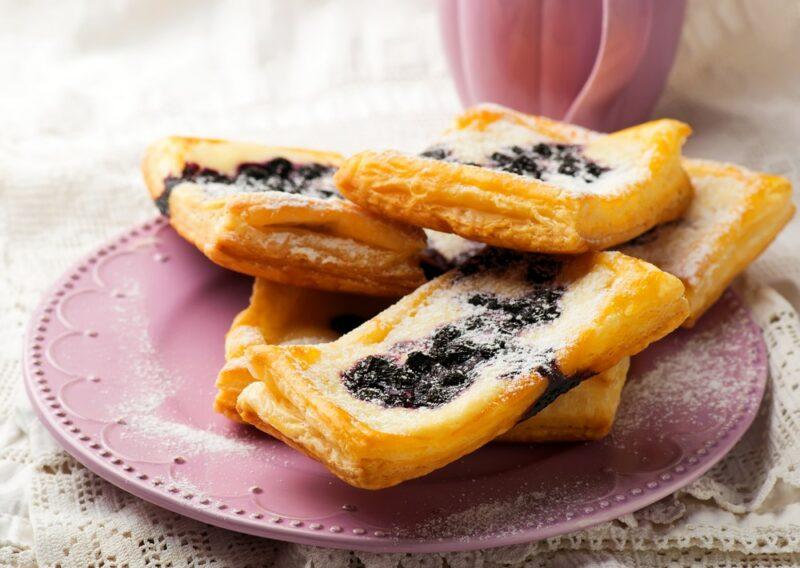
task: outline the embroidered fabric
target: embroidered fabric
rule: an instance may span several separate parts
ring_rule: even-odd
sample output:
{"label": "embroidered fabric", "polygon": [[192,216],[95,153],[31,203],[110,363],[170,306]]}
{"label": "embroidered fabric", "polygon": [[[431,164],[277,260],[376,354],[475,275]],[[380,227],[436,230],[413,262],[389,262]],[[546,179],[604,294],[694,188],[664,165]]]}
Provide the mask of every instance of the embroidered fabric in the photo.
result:
{"label": "embroidered fabric", "polygon": [[[673,496],[636,513],[591,529],[527,545],[457,554],[429,555],[382,555],[322,549],[250,537],[211,527],[160,509],[127,494],[88,472],[53,443],[31,412],[21,388],[21,332],[31,309],[52,279],[84,253],[127,226],[154,214],[135,168],[144,145],[156,137],[175,132],[260,140],[349,151],[370,147],[423,148],[458,106],[439,50],[435,14],[426,0],[382,4],[353,1],[349,3],[269,2],[212,4],[130,2],[8,6],[0,27],[0,69],[9,80],[0,94],[4,108],[0,146],[0,259],[0,495],[0,566],[277,566],[332,567],[660,566],[702,563],[718,566],[782,566],[800,563],[800,321],[795,310],[800,304],[800,222],[795,221],[738,284],[765,334],[770,356],[771,384],[755,424],[731,453],[706,475]],[[800,144],[795,54],[800,50],[800,10],[792,0],[734,1],[726,3],[691,1],[678,62],[656,114],[684,119],[696,128],[687,150],[692,155],[733,161],[800,180],[793,149]],[[20,44],[30,47],[25,58],[18,57]],[[198,33],[209,41],[187,40]],[[322,33],[335,24],[337,34]]]}

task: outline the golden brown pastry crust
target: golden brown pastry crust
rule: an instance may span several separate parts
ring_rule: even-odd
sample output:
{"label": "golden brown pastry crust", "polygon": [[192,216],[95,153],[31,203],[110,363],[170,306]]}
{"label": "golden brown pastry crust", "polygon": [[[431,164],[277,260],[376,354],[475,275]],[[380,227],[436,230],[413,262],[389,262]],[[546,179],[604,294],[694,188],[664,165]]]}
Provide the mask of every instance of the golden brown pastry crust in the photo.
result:
{"label": "golden brown pastry crust", "polygon": [[214,410],[235,421],[242,422],[236,408],[236,400],[243,389],[255,380],[248,370],[246,352],[251,347],[262,345],[281,345],[326,343],[339,338],[346,327],[358,321],[366,321],[390,305],[391,299],[339,292],[332,292],[292,286],[255,278],[249,305],[236,316],[225,338],[225,352],[226,364],[220,372],[216,384],[218,392],[214,402]]}
{"label": "golden brown pastry crust", "polygon": [[[209,193],[202,184],[185,181],[174,186],[168,198],[171,225],[185,238],[194,244],[215,263],[235,271],[293,285],[385,296],[397,296],[412,290],[425,281],[419,266],[419,254],[425,243],[423,234],[419,229],[380,218],[343,199],[330,199],[268,191],[246,193],[233,190],[218,194]],[[281,148],[206,139],[172,137],[153,144],[148,150],[141,167],[151,196],[156,200],[165,192],[165,178],[181,176],[188,162],[226,174],[232,174],[240,164],[264,162],[277,157],[283,157],[296,164],[315,163],[335,167],[342,161],[338,154],[293,148]]]}
{"label": "golden brown pastry crust", "polygon": [[577,190],[498,170],[393,152],[362,152],[346,160],[333,178],[345,196],[369,209],[389,217],[439,231],[455,233],[466,238],[506,248],[553,253],[575,253],[606,248],[627,241],[658,224],[680,217],[691,200],[692,188],[680,162],[681,146],[691,130],[684,124],[671,120],[658,120],[608,135],[601,135],[577,127],[519,113],[492,105],[483,105],[469,110],[459,117],[449,135],[463,143],[475,137],[475,146],[482,148],[496,139],[495,147],[486,149],[486,153],[502,149],[524,136],[550,140],[558,143],[583,145],[586,156],[614,167],[603,192],[598,190],[600,182]]}
{"label": "golden brown pastry crust", "polygon": [[735,277],[749,265],[772,241],[793,215],[795,208],[791,199],[791,185],[785,178],[756,172],[734,165],[701,160],[684,160],[684,166],[695,188],[695,198],[682,219],[659,227],[619,248],[624,253],[641,258],[678,277],[683,281],[691,312],[683,326],[691,327],[720,296]]}
{"label": "golden brown pastry crust", "polygon": [[[791,199],[792,189],[790,182],[782,177],[753,171],[736,165],[696,159],[683,159],[683,168],[689,174],[696,196],[682,218],[660,226],[616,248],[623,253],[643,259],[680,278],[684,283],[691,313],[683,325],[690,328],[721,295],[734,278],[762,253],[794,215],[795,207]],[[481,246],[453,235],[428,231],[429,246],[449,264],[475,253]]]}
{"label": "golden brown pastry crust", "polygon": [[[485,368],[470,386],[447,403],[430,408],[391,408],[353,396],[343,383],[339,375],[367,356],[383,353],[416,337],[422,341],[441,326],[464,316],[465,295],[486,286],[503,294],[519,289],[519,281],[481,271],[474,277],[455,269],[420,288],[368,322],[334,342],[322,345],[272,346],[251,347],[246,353],[248,371],[259,380],[245,387],[236,403],[241,418],[325,464],[333,473],[354,486],[373,489],[387,487],[430,472],[474,450],[513,427],[528,408],[546,391],[548,380],[537,371],[508,378],[503,363]],[[688,312],[681,281],[645,263],[617,253],[597,253],[566,259],[557,280],[565,288],[560,317],[519,337],[523,345],[536,349],[552,344],[554,363],[563,375],[604,371],[680,325]],[[522,265],[512,263],[503,269],[518,275]]]}
{"label": "golden brown pastry crust", "polygon": [[500,441],[524,443],[561,441],[585,441],[601,439],[609,433],[613,425],[630,364],[630,358],[626,357],[612,368],[586,380],[576,387],[558,397],[555,401],[533,417],[522,422],[498,438]]}
{"label": "golden brown pastry crust", "polygon": [[[389,305],[386,300],[357,295],[326,292],[288,286],[256,278],[249,305],[235,319],[227,335],[225,345],[226,362],[217,379],[218,394],[214,403],[214,409],[234,421],[243,422],[236,409],[237,398],[243,389],[256,380],[248,371],[245,350],[258,345],[313,344],[327,343],[340,337],[344,329],[336,324],[336,318],[369,319]],[[630,361],[626,358],[612,368],[586,380],[560,397],[534,417],[516,426],[498,439],[519,442],[571,441],[597,439],[606,435],[612,424]]]}

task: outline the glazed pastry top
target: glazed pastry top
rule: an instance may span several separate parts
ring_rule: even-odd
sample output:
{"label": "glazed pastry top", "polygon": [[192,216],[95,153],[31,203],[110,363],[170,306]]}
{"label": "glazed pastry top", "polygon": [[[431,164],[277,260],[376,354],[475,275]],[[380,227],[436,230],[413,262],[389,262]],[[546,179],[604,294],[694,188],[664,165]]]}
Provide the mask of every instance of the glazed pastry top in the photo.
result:
{"label": "glazed pastry top", "polygon": [[596,133],[567,124],[490,105],[482,105],[463,112],[442,139],[418,156],[395,151],[363,151],[345,160],[333,177],[344,197],[380,215],[417,226],[450,233],[498,247],[542,253],[571,254],[603,249],[627,241],[656,225],[679,217],[689,204],[693,190],[680,162],[681,146],[691,130],[686,124],[667,119],[653,121],[609,134]]}

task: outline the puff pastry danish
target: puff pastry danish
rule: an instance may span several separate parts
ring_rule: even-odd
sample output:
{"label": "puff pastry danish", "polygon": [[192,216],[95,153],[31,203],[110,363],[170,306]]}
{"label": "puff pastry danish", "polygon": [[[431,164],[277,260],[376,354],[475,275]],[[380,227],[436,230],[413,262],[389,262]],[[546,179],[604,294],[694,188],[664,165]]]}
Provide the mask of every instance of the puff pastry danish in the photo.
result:
{"label": "puff pastry danish", "polygon": [[243,419],[325,464],[333,473],[354,486],[374,489],[387,487],[430,472],[478,448],[536,412],[584,378],[607,369],[680,325],[688,311],[680,281],[647,263],[616,253],[595,253],[562,260],[492,248],[422,287],[335,342],[320,345],[256,346],[246,350],[249,372],[259,380],[246,386],[237,399],[237,411]]}
{"label": "puff pastry danish", "polygon": [[172,137],[153,144],[147,151],[142,168],[149,191],[162,213],[169,216],[173,227],[217,264],[239,272],[295,285],[387,296],[396,296],[409,292],[425,280],[419,265],[419,252],[426,245],[421,230],[380,218],[341,198],[330,178],[342,159],[338,154],[292,148],[281,148],[214,140]]}
{"label": "puff pastry danish", "polygon": [[690,328],[706,310],[716,301],[735,277],[763,251],[792,217],[795,209],[791,199],[791,185],[785,178],[756,172],[734,165],[700,160],[684,160],[684,167],[689,174],[695,189],[695,198],[682,219],[659,226],[619,248],[622,252],[645,260],[678,277],[684,282],[691,313],[684,325]]}
{"label": "puff pastry danish", "polygon": [[[256,379],[250,374],[245,353],[248,348],[258,345],[316,344],[333,341],[389,306],[387,300],[350,294],[327,292],[279,284],[256,278],[249,306],[235,318],[226,338],[226,363],[217,379],[218,394],[214,403],[214,409],[232,420],[242,422],[235,405],[242,390]],[[518,425],[499,439],[508,441],[531,442],[596,439],[605,435],[611,427],[630,360],[626,358],[612,368],[584,381],[558,398],[534,417]]]}
{"label": "puff pastry danish", "polygon": [[493,105],[482,105],[464,112],[443,139],[417,157],[396,152],[363,152],[346,160],[333,178],[344,196],[385,216],[501,247],[535,252],[572,253],[604,249],[626,241],[659,224],[679,217],[691,201],[692,187],[680,164],[681,146],[690,132],[688,125],[672,120],[658,120],[606,135],[539,117],[530,116]]}

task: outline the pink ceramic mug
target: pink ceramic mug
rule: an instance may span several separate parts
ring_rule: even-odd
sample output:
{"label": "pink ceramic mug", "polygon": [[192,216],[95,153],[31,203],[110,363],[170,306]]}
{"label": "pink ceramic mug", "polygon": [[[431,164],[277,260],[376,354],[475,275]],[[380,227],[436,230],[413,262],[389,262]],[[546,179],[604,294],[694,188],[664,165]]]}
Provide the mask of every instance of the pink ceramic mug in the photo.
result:
{"label": "pink ceramic mug", "polygon": [[481,102],[496,102],[528,113],[545,115],[602,131],[611,131],[646,120],[654,107],[673,62],[685,12],[685,0],[440,0],[439,13],[445,49],[460,98],[466,106]]}

